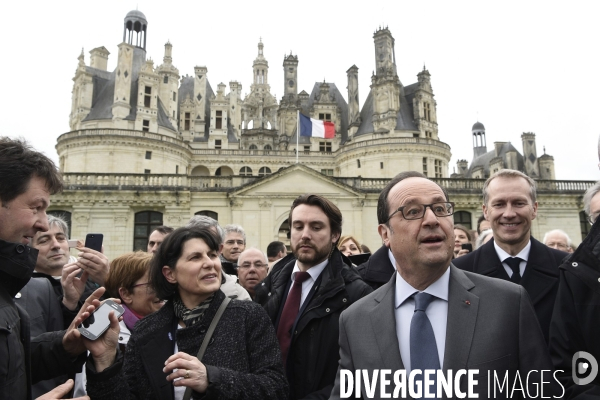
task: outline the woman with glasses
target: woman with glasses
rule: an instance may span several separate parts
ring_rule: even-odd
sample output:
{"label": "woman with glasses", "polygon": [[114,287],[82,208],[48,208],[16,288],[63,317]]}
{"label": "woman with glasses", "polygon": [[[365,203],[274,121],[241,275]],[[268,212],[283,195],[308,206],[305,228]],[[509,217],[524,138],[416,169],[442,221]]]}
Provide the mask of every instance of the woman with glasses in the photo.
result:
{"label": "woman with glasses", "polygon": [[157,296],[155,292],[149,283],[149,274],[150,264],[153,254],[139,251],[137,252],[127,253],[112,260],[108,277],[105,283],[108,295],[114,298],[119,298],[125,310],[120,326],[119,343],[126,345],[133,330],[135,325],[139,320],[156,311],[162,307],[163,303]]}
{"label": "woman with glasses", "polygon": [[[160,309],[163,304],[149,284],[149,273],[152,254],[139,251],[124,254],[112,260],[107,278],[105,282],[106,293],[111,297],[120,299],[125,311],[119,325],[120,329],[118,340],[120,350],[124,351],[136,324],[139,320]],[[84,396],[86,392],[86,375],[85,370],[76,375],[74,396]]]}
{"label": "woman with glasses", "polygon": [[[288,397],[288,386],[283,370],[280,350],[272,323],[263,308],[255,302],[231,300],[221,291],[221,263],[219,257],[221,237],[211,229],[184,227],[176,230],[165,239],[154,256],[150,271],[150,283],[158,298],[167,301],[160,310],[144,318],[137,323],[127,346],[123,360],[116,352],[116,320],[112,318],[110,331],[100,340],[85,342],[92,355],[87,363],[88,393],[92,399],[176,399],[192,398],[215,399],[284,399]],[[206,349],[203,354],[198,354],[201,347]]]}

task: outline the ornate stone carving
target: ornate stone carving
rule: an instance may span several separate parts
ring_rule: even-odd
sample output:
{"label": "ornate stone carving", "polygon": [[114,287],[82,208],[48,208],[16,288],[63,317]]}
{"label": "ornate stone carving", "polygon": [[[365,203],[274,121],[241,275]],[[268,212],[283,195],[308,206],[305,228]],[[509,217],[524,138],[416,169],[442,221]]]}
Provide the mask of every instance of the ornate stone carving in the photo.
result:
{"label": "ornate stone carving", "polygon": [[364,199],[354,199],[352,203],[352,207],[357,208],[361,208],[363,207],[365,203]]}
{"label": "ornate stone carving", "polygon": [[259,207],[262,208],[270,208],[272,206],[272,202],[268,200],[264,200],[260,202],[259,203]]}
{"label": "ornate stone carving", "polygon": [[230,199],[230,206],[233,208],[239,208],[243,207],[243,202],[241,199],[233,198],[234,199]]}

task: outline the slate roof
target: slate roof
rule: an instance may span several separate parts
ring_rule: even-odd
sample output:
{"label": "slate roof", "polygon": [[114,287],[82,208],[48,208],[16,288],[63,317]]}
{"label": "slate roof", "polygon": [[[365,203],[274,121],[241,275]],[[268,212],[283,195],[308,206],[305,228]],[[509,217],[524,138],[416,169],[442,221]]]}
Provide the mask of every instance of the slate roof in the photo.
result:
{"label": "slate roof", "polygon": [[[413,108],[412,101],[415,92],[418,87],[418,83],[417,83],[404,87],[404,95],[400,94],[400,110],[397,115],[396,130],[405,130],[414,131],[418,129],[413,119]],[[356,136],[372,133],[374,132],[373,117],[373,99],[372,92],[369,93],[366,100],[361,110],[361,123],[355,135]]]}
{"label": "slate roof", "polygon": [[502,157],[502,158],[506,166],[506,154],[510,151],[515,151],[517,154],[517,162],[518,170],[524,171],[524,160],[522,155],[510,142],[506,142],[501,147],[498,156],[496,153],[496,149],[492,150],[473,159],[473,160],[466,175],[467,178],[470,178],[472,173],[473,169],[477,167],[483,166],[485,177],[490,175],[489,165],[491,160],[497,157]]}
{"label": "slate roof", "polygon": [[[90,111],[83,121],[112,119],[112,106],[114,102],[114,93],[116,77],[116,70],[110,72],[90,67],[86,67],[86,72],[92,74],[93,89],[92,100],[92,106]],[[132,71],[131,70],[132,78],[130,101],[130,114],[124,119],[129,120],[135,120],[137,112],[138,82],[139,73],[146,60],[146,51],[138,47],[134,47]],[[159,100],[158,107],[158,124],[163,127],[170,129],[174,131],[176,130],[169,121],[163,104]]]}

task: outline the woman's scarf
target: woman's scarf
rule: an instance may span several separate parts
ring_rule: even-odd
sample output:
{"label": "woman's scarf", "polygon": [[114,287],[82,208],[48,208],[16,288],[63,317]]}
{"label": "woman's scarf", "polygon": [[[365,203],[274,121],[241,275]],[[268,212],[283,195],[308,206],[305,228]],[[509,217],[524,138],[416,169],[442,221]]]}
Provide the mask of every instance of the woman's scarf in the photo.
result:
{"label": "woman's scarf", "polygon": [[128,329],[132,332],[135,325],[142,317],[138,314],[136,313],[125,305],[122,306],[125,310],[125,311],[123,315],[123,321]]}
{"label": "woman's scarf", "polygon": [[208,298],[192,309],[188,309],[181,300],[177,294],[173,300],[174,313],[178,318],[183,320],[187,328],[197,323],[202,317],[209,306],[214,297],[214,294],[211,294]]}

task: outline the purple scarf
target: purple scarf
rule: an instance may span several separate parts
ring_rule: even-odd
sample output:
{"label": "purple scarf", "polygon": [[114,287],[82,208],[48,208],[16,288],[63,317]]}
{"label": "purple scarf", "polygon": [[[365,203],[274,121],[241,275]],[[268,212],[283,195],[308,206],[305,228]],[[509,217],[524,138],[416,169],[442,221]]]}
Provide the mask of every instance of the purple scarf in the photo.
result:
{"label": "purple scarf", "polygon": [[137,315],[125,305],[121,305],[124,307],[125,311],[123,315],[123,321],[128,329],[132,332],[135,325],[141,318]]}

